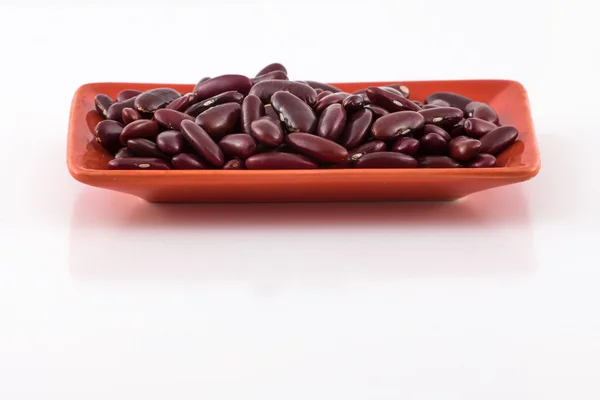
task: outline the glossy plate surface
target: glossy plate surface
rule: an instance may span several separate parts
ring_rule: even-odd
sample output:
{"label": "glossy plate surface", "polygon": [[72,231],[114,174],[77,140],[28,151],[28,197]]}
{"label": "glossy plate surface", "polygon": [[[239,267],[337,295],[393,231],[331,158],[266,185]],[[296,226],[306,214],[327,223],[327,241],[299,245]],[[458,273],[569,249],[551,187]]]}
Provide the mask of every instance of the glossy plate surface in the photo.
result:
{"label": "glossy plate surface", "polygon": [[[497,111],[502,125],[514,125],[519,131],[519,140],[497,158],[500,167],[485,169],[467,168],[445,169],[327,169],[274,171],[212,170],[192,171],[170,170],[166,171],[108,170],[107,165],[111,157],[94,139],[94,127],[101,119],[95,110],[94,99],[97,94],[104,93],[114,98],[119,91],[128,88],[144,91],[155,87],[171,87],[182,93],[190,92],[195,85],[134,83],[93,83],[84,85],[77,90],[72,101],[68,136],[67,163],[70,174],[84,184],[131,194],[152,202],[270,202],[448,200],[457,199],[472,193],[496,187],[525,181],[534,177],[540,170],[540,157],[526,90],[520,83],[508,80],[458,80],[454,81],[402,81],[411,91],[410,99],[421,101],[429,94],[440,91],[452,91],[489,104]],[[359,83],[332,83],[343,90],[350,92],[370,86],[380,86],[399,82],[363,82]]]}

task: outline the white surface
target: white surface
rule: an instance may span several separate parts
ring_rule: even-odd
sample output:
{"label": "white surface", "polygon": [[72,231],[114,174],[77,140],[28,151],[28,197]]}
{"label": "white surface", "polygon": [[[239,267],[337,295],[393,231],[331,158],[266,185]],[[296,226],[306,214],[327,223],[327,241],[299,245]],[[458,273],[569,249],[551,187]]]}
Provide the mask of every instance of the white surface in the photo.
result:
{"label": "white surface", "polygon": [[[600,348],[598,227],[600,221],[597,105],[600,32],[595,14],[584,0],[537,5],[525,1],[349,2],[294,5],[269,0],[249,4],[170,1],[162,8],[157,1],[112,2],[91,7],[60,0],[43,6],[0,4],[0,136],[2,140],[0,216],[0,399],[286,399],[487,399],[600,399]],[[407,205],[232,205],[158,206],[79,184],[68,175],[65,163],[67,122],[71,97],[79,85],[92,81],[194,82],[203,76],[229,72],[252,74],[271,61],[284,62],[293,78],[340,81],[482,78],[504,78],[522,81],[529,92],[542,154],[542,170],[536,179],[523,184],[478,194],[460,203]]]}

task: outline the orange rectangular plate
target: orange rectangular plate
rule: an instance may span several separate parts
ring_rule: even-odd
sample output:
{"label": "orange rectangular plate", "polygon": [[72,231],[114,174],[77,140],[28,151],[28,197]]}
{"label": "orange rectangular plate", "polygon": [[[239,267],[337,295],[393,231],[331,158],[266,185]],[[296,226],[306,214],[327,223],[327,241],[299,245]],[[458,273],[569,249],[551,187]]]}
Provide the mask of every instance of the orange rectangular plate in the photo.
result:
{"label": "orange rectangular plate", "polygon": [[[134,83],[93,83],[84,85],[77,90],[72,101],[68,137],[67,163],[70,174],[84,184],[131,194],[151,202],[269,202],[447,200],[457,199],[475,192],[528,180],[536,176],[540,168],[540,158],[526,90],[520,83],[508,80],[458,80],[454,81],[402,81],[411,91],[411,99],[422,101],[429,94],[440,91],[452,91],[489,104],[497,111],[502,125],[514,125],[519,131],[519,140],[497,158],[499,167],[481,169],[467,168],[445,169],[327,169],[305,170],[169,170],[165,171],[107,170],[107,164],[112,157],[94,140],[94,127],[101,119],[95,110],[94,99],[97,94],[104,93],[114,98],[120,90],[128,88],[144,91],[155,87],[171,87],[183,93],[190,92],[194,85]],[[347,93],[371,86],[380,86],[398,82],[364,82],[360,83],[333,83]]]}

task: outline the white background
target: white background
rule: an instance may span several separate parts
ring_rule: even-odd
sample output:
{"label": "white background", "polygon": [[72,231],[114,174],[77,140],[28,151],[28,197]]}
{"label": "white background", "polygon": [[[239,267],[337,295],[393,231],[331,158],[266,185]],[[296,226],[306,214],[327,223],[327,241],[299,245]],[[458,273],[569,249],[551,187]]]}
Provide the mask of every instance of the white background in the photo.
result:
{"label": "white background", "polygon": [[[600,135],[598,120],[599,23],[590,1],[444,1],[379,2],[189,1],[80,2],[57,0],[42,3],[1,1],[0,15],[0,399],[262,399],[462,399],[600,399],[600,260],[598,256]],[[253,75],[267,62],[284,62],[292,78],[330,81],[496,78],[519,80],[528,89],[542,156],[542,172],[530,182],[476,194],[459,203],[311,205],[152,205],[128,196],[84,186],[71,178],[66,169],[66,135],[71,97],[79,85],[92,81],[195,82],[201,77],[233,72]]]}

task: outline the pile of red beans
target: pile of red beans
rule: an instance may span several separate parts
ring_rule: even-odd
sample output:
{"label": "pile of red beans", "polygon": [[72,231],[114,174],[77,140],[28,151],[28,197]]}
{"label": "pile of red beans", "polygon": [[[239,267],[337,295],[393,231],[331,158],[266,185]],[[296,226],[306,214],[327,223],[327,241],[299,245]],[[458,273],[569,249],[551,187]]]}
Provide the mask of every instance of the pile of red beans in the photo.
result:
{"label": "pile of red beans", "polygon": [[326,168],[486,168],[495,166],[497,155],[509,147],[519,136],[516,127],[500,125],[497,113],[487,104],[473,100],[456,93],[440,92],[429,95],[423,103],[410,99],[410,89],[401,84],[368,88],[350,93],[320,82],[289,80],[285,66],[275,63],[264,68],[253,78],[233,74],[201,79],[191,93],[182,94],[171,88],[159,88],[142,92],[130,89],[121,91],[114,100],[105,94],[96,95],[95,107],[103,119],[95,128],[95,139],[115,157],[109,163],[109,169],[303,169]]}

